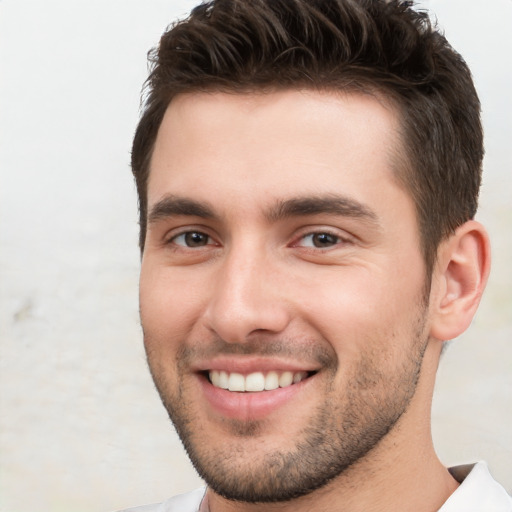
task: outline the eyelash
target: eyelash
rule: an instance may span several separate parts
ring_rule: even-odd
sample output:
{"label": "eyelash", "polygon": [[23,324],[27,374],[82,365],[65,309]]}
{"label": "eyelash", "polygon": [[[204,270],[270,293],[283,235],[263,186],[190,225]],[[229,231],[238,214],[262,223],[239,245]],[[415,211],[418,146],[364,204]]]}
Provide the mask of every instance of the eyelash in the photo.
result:
{"label": "eyelash", "polygon": [[[351,242],[347,237],[343,237],[338,234],[326,229],[322,230],[318,230],[310,231],[303,234],[291,244],[291,247],[301,247],[307,250],[328,250],[343,244],[347,244]],[[189,230],[178,233],[169,238],[165,245],[173,245],[178,249],[185,249],[183,250],[201,248],[213,245],[217,245],[211,236],[198,228],[197,230]],[[187,244],[186,237],[198,235],[204,239],[205,236],[207,241],[203,244],[199,243],[196,245],[190,244],[190,239]],[[316,246],[313,237],[320,237],[325,236],[331,240],[327,241],[328,247]],[[303,245],[303,242],[309,238],[312,239],[311,244]],[[178,243],[177,241],[180,237],[184,237],[183,243]]]}
{"label": "eyelash", "polygon": [[[293,243],[293,247],[301,246],[306,249],[313,250],[328,250],[336,247],[340,245],[350,243],[350,240],[346,237],[342,237],[339,233],[335,233],[329,230],[325,229],[318,229],[320,230],[310,231],[301,235],[296,242]],[[329,245],[327,247],[315,246],[313,239],[315,237],[319,237],[321,236],[325,236],[330,238]],[[300,244],[308,238],[311,238],[312,240],[311,244],[305,245]]]}
{"label": "eyelash", "polygon": [[[166,244],[170,245],[172,244],[185,249],[193,249],[199,247],[205,247],[209,245],[215,245],[212,244],[213,238],[206,233],[198,229],[199,230],[189,230],[176,234],[169,238]],[[186,240],[183,241],[186,243],[181,244],[176,242],[180,237],[184,237],[186,239],[187,236],[193,236],[198,235],[206,238],[206,243],[203,245],[197,245],[195,246],[191,245],[187,245]]]}

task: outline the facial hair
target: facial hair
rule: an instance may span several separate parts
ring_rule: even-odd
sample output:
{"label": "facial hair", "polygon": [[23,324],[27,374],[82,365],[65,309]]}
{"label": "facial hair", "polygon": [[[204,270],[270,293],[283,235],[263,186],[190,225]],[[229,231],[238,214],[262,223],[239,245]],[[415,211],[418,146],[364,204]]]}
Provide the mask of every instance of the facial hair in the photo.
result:
{"label": "facial hair", "polygon": [[326,485],[368,454],[391,430],[407,409],[416,389],[428,340],[425,333],[424,311],[421,310],[411,331],[412,339],[406,354],[401,354],[399,362],[386,361],[386,350],[374,340],[368,340],[356,363],[348,371],[347,385],[342,389],[336,389],[334,380],[339,370],[339,362],[334,351],[324,344],[310,342],[306,343],[270,343],[264,340],[237,345],[218,340],[205,349],[213,353],[272,355],[304,354],[309,350],[308,358],[322,363],[326,388],[308,423],[296,438],[293,449],[266,452],[264,440],[259,451],[253,442],[249,448],[246,440],[257,441],[265,430],[265,421],[226,420],[226,427],[234,438],[222,446],[209,444],[208,431],[197,423],[196,419],[201,412],[196,410],[186,379],[182,378],[189,361],[201,353],[201,348],[191,349],[186,347],[178,356],[176,369],[180,386],[171,386],[162,366],[151,350],[152,342],[145,336],[149,367],[161,398],[195,468],[213,491],[227,499],[251,503],[281,502],[304,496]]}

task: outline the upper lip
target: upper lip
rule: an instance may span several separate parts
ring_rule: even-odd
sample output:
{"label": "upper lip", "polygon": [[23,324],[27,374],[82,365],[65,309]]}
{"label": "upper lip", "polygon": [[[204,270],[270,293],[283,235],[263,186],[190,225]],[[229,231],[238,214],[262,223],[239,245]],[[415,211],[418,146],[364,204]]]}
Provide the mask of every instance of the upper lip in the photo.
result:
{"label": "upper lip", "polygon": [[213,370],[232,372],[243,374],[248,374],[256,372],[284,371],[299,372],[303,371],[308,372],[314,372],[319,370],[318,364],[287,360],[276,357],[234,356],[220,356],[207,360],[198,362],[192,366],[195,372],[201,372]]}

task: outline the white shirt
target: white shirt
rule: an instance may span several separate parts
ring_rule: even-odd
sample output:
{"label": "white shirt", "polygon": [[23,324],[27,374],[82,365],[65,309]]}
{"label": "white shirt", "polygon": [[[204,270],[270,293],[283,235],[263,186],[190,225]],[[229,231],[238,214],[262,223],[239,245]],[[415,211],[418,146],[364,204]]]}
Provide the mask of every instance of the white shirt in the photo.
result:
{"label": "white shirt", "polygon": [[461,484],[440,509],[439,512],[512,512],[512,499],[507,493],[504,488],[493,479],[488,470],[487,466],[484,462],[480,462],[474,465],[460,466],[450,469],[451,473]]}
{"label": "white shirt", "polygon": [[206,491],[206,487],[202,487],[191,492],[175,496],[162,503],[126,509],[118,512],[198,512],[202,500]]}
{"label": "white shirt", "polygon": [[[512,499],[501,485],[496,482],[489,473],[487,466],[483,461],[474,465],[458,466],[450,469],[451,473],[461,484],[445,503],[438,512],[512,512]],[[194,491],[176,496],[162,503],[127,509],[119,512],[198,512],[206,491],[205,486]]]}

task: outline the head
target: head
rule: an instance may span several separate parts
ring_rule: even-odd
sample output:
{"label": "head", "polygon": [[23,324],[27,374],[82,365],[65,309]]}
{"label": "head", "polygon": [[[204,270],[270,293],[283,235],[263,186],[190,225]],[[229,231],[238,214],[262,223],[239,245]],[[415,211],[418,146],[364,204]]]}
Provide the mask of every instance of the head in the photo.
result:
{"label": "head", "polygon": [[[356,1],[220,0],[195,8],[189,19],[174,26],[163,36],[154,57],[145,109],[133,142],[133,167],[139,194],[142,251],[141,313],[147,357],[157,388],[198,471],[219,495],[242,501],[287,501],[328,485],[379,449],[393,451],[407,439],[417,441],[428,412],[440,343],[469,323],[488,267],[482,234],[470,221],[476,209],[482,152],[478,102],[466,64],[430,26],[427,16],[413,11],[407,2]],[[482,272],[474,265],[470,261],[485,261]]]}
{"label": "head", "polygon": [[427,273],[432,269],[438,244],[459,226],[475,215],[481,178],[483,143],[479,102],[468,67],[443,36],[432,27],[427,13],[414,11],[411,1],[339,0],[254,1],[219,0],[203,4],[193,10],[189,18],[172,26],[162,37],[159,46],[151,54],[153,68],[147,83],[147,100],[133,141],[132,167],[138,189],[140,216],[140,246],[143,251],[147,221],[147,184],[155,140],[167,106],[180,93],[198,91],[240,92],[304,88],[315,90],[359,92],[385,98],[398,110],[400,120],[401,150],[396,156],[396,178],[410,194],[415,203]]}

